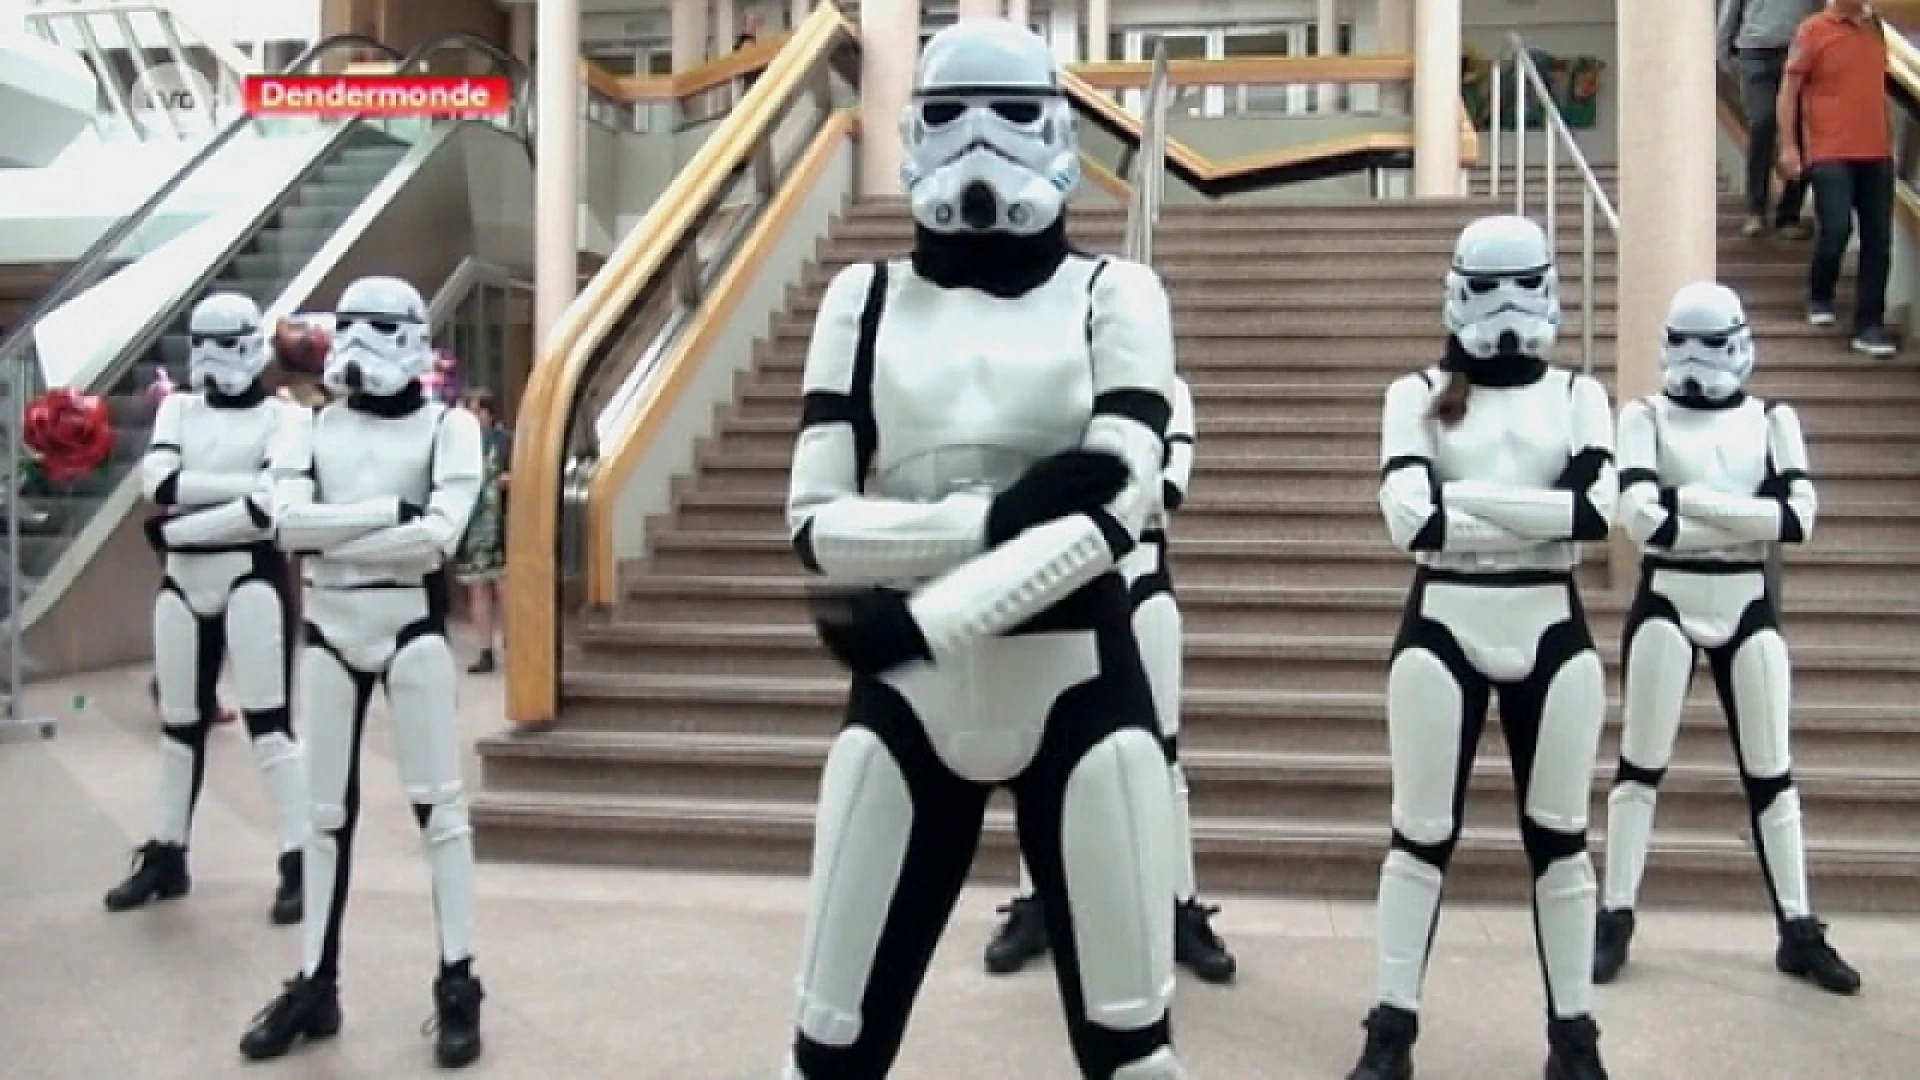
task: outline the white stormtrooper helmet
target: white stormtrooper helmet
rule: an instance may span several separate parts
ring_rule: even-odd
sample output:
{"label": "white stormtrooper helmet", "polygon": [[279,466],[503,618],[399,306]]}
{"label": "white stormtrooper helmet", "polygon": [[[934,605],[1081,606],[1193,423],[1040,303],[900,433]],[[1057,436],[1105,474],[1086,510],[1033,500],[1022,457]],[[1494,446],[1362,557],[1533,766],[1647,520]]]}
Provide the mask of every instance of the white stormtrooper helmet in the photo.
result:
{"label": "white stormtrooper helmet", "polygon": [[1555,342],[1561,316],[1553,254],[1544,231],[1531,220],[1516,216],[1491,216],[1473,222],[1460,234],[1446,282],[1445,326],[1469,355],[1489,360],[1503,351],[1542,360]]}
{"label": "white stormtrooper helmet", "polygon": [[966,18],[932,36],[920,57],[913,99],[902,122],[906,158],[901,171],[915,221],[936,233],[1004,233],[1027,237],[1044,231],[1056,223],[1081,176],[1070,108],[1061,88],[1057,64],[1047,43],[1028,28],[997,18]]}
{"label": "white stormtrooper helmet", "polygon": [[235,395],[244,392],[257,381],[269,362],[269,350],[260,309],[252,299],[241,294],[224,292],[209,294],[194,307],[188,319],[190,388],[199,391]]}
{"label": "white stormtrooper helmet", "polygon": [[394,277],[369,277],[352,282],[343,292],[335,313],[335,328],[322,382],[336,394],[364,393],[380,397],[396,395],[428,372],[433,362],[426,305],[413,285]]}
{"label": "white stormtrooper helmet", "polygon": [[1662,361],[1665,389],[1673,394],[1719,401],[1731,398],[1742,390],[1755,365],[1754,342],[1741,299],[1729,287],[1707,280],[1686,285],[1676,293],[1667,315]]}

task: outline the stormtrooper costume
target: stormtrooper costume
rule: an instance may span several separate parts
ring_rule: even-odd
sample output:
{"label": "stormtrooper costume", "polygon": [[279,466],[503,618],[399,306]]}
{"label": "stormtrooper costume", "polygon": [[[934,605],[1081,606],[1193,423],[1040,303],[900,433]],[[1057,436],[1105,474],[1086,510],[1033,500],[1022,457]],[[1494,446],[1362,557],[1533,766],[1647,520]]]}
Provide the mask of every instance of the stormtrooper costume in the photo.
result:
{"label": "stormtrooper costume", "polygon": [[376,686],[384,687],[393,719],[395,756],[423,838],[431,871],[441,967],[434,989],[440,1065],[457,1068],[479,1057],[481,985],[471,972],[474,860],[462,774],[463,739],[455,715],[456,668],[446,639],[448,596],[445,566],[463,532],[482,483],[481,436],[471,413],[428,401],[420,381],[432,363],[426,308],[413,286],[393,278],[365,278],[348,286],[341,298],[323,381],[340,399],[316,414],[294,411],[273,454],[275,525],[280,546],[302,558],[307,588],[304,598],[305,638],[300,667],[301,713],[308,737],[311,837],[306,848],[307,927],[304,969],[259,1016],[240,1044],[244,1056],[258,1060],[284,1055],[298,1039],[330,1037],[340,1026],[337,985],[340,942],[359,806],[359,764],[367,708]]}
{"label": "stormtrooper costume", "polygon": [[[1218,909],[1198,901],[1191,837],[1188,785],[1177,754],[1183,660],[1183,632],[1168,560],[1167,529],[1171,515],[1184,504],[1192,475],[1195,430],[1191,391],[1185,380],[1177,379],[1167,438],[1160,506],[1150,516],[1135,550],[1122,562],[1121,573],[1128,584],[1134,631],[1152,688],[1162,747],[1170,766],[1174,798],[1175,961],[1211,984],[1231,982],[1237,970],[1237,961],[1212,928],[1211,919]],[[986,947],[984,961],[989,974],[1012,974],[1048,951],[1045,924],[1033,891],[1031,873],[1022,859],[1020,893],[999,911],[1006,917]]]}
{"label": "stormtrooper costume", "polygon": [[849,267],[829,285],[810,345],[788,510],[796,554],[827,583],[813,604],[820,638],[853,675],[846,719],[823,772],[790,1080],[876,1080],[891,1073],[918,989],[974,858],[990,791],[1009,786],[1051,939],[1072,1048],[1083,1076],[1100,1080],[1177,1080],[1186,1076],[1171,1047],[1170,790],[1119,564],[1135,547],[1159,494],[1174,375],[1168,297],[1146,266],[1069,251],[1063,207],[1079,176],[1069,113],[1050,48],[1033,32],[998,19],[966,19],[934,35],[923,52],[905,128],[905,180],[917,229],[911,260]]}
{"label": "stormtrooper costume", "polygon": [[162,399],[141,471],[144,496],[160,509],[146,524],[147,537],[164,559],[164,577],[154,605],[153,626],[157,691],[163,726],[158,830],[136,854],[132,874],[105,895],[106,908],[115,912],[186,894],[190,887],[187,859],[192,813],[203,782],[208,732],[221,714],[216,681],[230,652],[238,697],[256,760],[276,808],[280,881],[269,915],[276,925],[298,923],[302,914],[301,848],[308,833],[302,750],[293,734],[288,705],[291,646],[287,561],[272,543],[267,461],[270,445],[290,407],[268,393],[262,380],[269,353],[259,308],[245,296],[220,292],[204,298],[189,315],[191,389]]}
{"label": "stormtrooper costume", "polygon": [[1585,840],[1590,788],[1605,706],[1603,676],[1574,580],[1579,543],[1606,540],[1617,494],[1611,409],[1599,382],[1546,364],[1561,316],[1552,251],[1541,228],[1522,217],[1492,217],[1470,224],[1459,238],[1446,286],[1447,355],[1439,367],[1400,378],[1388,389],[1384,403],[1380,503],[1393,542],[1418,564],[1390,667],[1387,696],[1393,791],[1391,848],[1383,867],[1378,900],[1379,998],[1366,1023],[1366,1048],[1348,1080],[1407,1080],[1427,962],[1446,870],[1459,836],[1466,789],[1490,700],[1497,698],[1518,791],[1521,838],[1534,876],[1533,905],[1549,1005],[1547,1080],[1605,1080],[1590,1010],[1595,882]]}
{"label": "stormtrooper costume", "polygon": [[1753,338],[1739,296],[1722,285],[1705,281],[1681,288],[1670,305],[1663,356],[1664,394],[1633,402],[1623,410],[1618,428],[1622,522],[1644,556],[1641,578],[1625,625],[1622,753],[1609,805],[1605,891],[1596,934],[1595,979],[1609,983],[1628,960],[1637,894],[1645,866],[1658,789],[1671,757],[1696,660],[1704,653],[1726,716],[1752,819],[1753,836],[1780,930],[1776,966],[1836,993],[1856,993],[1861,979],[1832,948],[1810,906],[1799,797],[1791,779],[1789,747],[1789,658],[1764,570],[1771,545],[1804,543],[1812,532],[1818,505],[1799,421],[1792,407],[1751,397],[1744,388],[1756,362]]}

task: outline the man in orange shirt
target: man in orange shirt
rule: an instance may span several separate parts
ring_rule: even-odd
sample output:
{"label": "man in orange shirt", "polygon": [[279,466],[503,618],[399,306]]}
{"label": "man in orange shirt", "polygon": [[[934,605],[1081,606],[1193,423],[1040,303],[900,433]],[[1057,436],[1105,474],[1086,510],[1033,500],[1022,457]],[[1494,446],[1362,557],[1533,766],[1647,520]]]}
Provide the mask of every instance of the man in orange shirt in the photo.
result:
{"label": "man in orange shirt", "polygon": [[1809,321],[1818,326],[1833,325],[1835,293],[1856,216],[1860,232],[1859,266],[1852,346],[1873,356],[1892,356],[1897,349],[1883,319],[1890,266],[1894,179],[1892,144],[1885,89],[1887,73],[1884,33],[1879,18],[1864,0],[1831,0],[1827,9],[1802,22],[1792,47],[1778,105],[1781,132],[1802,132],[1802,143],[1784,137],[1781,159],[1788,176],[1806,176],[1813,194],[1818,237],[1811,267]]}

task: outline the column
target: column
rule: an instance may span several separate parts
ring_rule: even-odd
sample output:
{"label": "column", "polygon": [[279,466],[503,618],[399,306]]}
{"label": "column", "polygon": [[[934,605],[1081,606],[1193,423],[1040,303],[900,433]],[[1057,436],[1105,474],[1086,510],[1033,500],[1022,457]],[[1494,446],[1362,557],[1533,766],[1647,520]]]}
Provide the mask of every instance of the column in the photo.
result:
{"label": "column", "polygon": [[1084,22],[1086,37],[1086,48],[1085,61],[1091,63],[1101,63],[1109,60],[1109,46],[1111,34],[1109,0],[1084,0]]}
{"label": "column", "polygon": [[1002,14],[1000,0],[957,0],[957,17],[962,18],[996,18]]}
{"label": "column", "polygon": [[[1318,0],[1318,9],[1316,25],[1317,46],[1316,55],[1322,57],[1339,56],[1339,0]],[[1336,111],[1340,87],[1336,84],[1321,84],[1317,90],[1316,113],[1330,113]]]}
{"label": "column", "polygon": [[[1454,197],[1461,193],[1460,124],[1460,77],[1462,58],[1461,21],[1462,0],[1421,0],[1415,5],[1414,142],[1414,194],[1415,198]],[[1653,5],[1663,10],[1668,5]]]}
{"label": "column", "polygon": [[1621,125],[1618,140],[1620,210],[1617,398],[1625,400],[1659,391],[1658,350],[1666,310],[1676,289],[1691,281],[1713,278],[1717,272],[1718,171],[1716,78],[1713,64],[1714,16],[1708,4],[1622,4],[1618,12],[1618,72],[1612,79],[1620,89],[1622,115],[1634,115],[1635,122]]}
{"label": "column", "polygon": [[[671,45],[672,67],[675,73],[691,70],[706,62],[708,54],[710,0],[671,0]],[[543,5],[548,0],[539,0]]]}
{"label": "column", "polygon": [[866,197],[903,195],[899,172],[904,158],[899,124],[911,100],[914,71],[919,54],[920,8],[918,0],[864,0],[859,13],[862,38],[862,91],[859,104],[861,127],[859,194]]}
{"label": "column", "polygon": [[712,55],[706,59],[713,59],[732,53],[734,41],[738,33],[738,18],[735,0],[712,0]]}
{"label": "column", "polygon": [[1032,22],[1031,11],[1029,0],[1007,0],[1006,9],[1006,19],[1020,26],[1031,26]]}
{"label": "column", "polygon": [[[1376,52],[1388,55],[1405,55],[1414,52],[1414,0],[1377,0]],[[1379,88],[1382,111],[1389,114],[1407,111],[1410,101],[1407,87],[1402,84],[1389,84]]]}
{"label": "column", "polygon": [[574,297],[578,282],[578,244],[583,84],[580,67],[581,45],[581,16],[579,0],[540,0],[536,13],[535,103],[538,110],[536,128],[536,175],[535,342],[544,342]]}
{"label": "column", "polygon": [[793,28],[799,27],[810,15],[814,5],[811,0],[790,0],[789,7],[789,25]]}

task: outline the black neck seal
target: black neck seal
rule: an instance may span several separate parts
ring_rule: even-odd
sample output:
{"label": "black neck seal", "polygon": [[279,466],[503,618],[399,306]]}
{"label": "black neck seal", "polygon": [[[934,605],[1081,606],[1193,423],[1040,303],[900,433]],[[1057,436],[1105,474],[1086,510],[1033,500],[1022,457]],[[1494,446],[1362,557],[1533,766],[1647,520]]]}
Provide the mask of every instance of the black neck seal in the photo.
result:
{"label": "black neck seal", "polygon": [[417,380],[408,383],[406,387],[396,394],[381,396],[363,392],[356,392],[347,397],[346,404],[349,409],[385,418],[397,418],[410,415],[427,405],[427,399],[421,383]]}
{"label": "black neck seal", "polygon": [[251,408],[266,400],[268,393],[262,380],[256,379],[243,390],[234,394],[226,394],[210,386],[202,396],[208,406],[218,409],[244,409]]}
{"label": "black neck seal", "polygon": [[1544,377],[1548,366],[1543,359],[1513,354],[1481,358],[1468,353],[1455,338],[1450,336],[1440,366],[1443,371],[1462,376],[1473,386],[1488,388],[1513,388],[1531,385]]}
{"label": "black neck seal", "polygon": [[1070,253],[1064,212],[1049,228],[1031,236],[1018,236],[1002,233],[941,234],[917,225],[911,265],[920,277],[943,289],[973,288],[1002,299],[1017,298],[1048,281]]}

